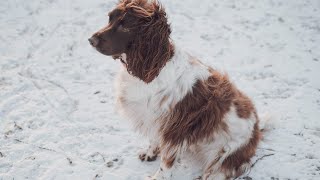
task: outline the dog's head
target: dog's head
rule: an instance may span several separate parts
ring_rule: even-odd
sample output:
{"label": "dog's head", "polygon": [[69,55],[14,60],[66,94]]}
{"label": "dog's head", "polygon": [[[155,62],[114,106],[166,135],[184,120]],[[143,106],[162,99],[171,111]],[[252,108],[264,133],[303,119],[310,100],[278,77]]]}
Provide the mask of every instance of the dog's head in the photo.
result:
{"label": "dog's head", "polygon": [[152,81],[159,73],[161,69],[165,64],[173,55],[173,46],[171,45],[169,36],[171,32],[170,27],[167,21],[166,13],[159,3],[155,0],[120,0],[117,6],[109,14],[109,21],[108,25],[97,32],[89,39],[90,44],[94,47],[101,53],[105,55],[112,56],[116,59],[122,54],[125,53],[127,58],[126,59],[127,69],[129,73],[148,83]]}

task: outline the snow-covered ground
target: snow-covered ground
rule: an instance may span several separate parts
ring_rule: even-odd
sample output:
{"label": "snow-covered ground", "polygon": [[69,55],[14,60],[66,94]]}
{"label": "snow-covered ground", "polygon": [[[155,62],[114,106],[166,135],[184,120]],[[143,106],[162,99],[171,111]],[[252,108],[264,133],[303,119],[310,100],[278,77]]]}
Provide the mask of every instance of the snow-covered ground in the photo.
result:
{"label": "snow-covered ground", "polygon": [[[159,160],[155,162],[140,162],[136,153],[146,145],[146,141],[131,130],[126,121],[115,113],[113,82],[120,64],[92,49],[87,40],[91,34],[107,23],[106,13],[115,5],[116,0],[0,0],[0,169],[0,179],[33,179],[77,179],[138,180],[155,172],[159,164]],[[253,98],[260,113],[269,112],[273,117],[273,127],[265,136],[264,140],[260,145],[255,160],[260,159],[243,179],[270,180],[315,180],[320,179],[320,0],[313,0],[162,0],[167,10],[173,30],[172,36],[176,43],[215,68],[228,72],[235,84]],[[182,165],[179,179],[191,179],[197,176],[196,169],[186,162]]]}

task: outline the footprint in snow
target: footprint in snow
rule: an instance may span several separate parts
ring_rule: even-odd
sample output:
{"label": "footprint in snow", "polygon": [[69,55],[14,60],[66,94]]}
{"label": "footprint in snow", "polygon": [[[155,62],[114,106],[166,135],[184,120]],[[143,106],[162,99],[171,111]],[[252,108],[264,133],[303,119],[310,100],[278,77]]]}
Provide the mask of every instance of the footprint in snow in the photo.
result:
{"label": "footprint in snow", "polygon": [[123,163],[123,159],[118,157],[119,158],[112,158],[114,159],[107,161],[109,162],[106,162],[105,166],[109,168],[118,169]]}

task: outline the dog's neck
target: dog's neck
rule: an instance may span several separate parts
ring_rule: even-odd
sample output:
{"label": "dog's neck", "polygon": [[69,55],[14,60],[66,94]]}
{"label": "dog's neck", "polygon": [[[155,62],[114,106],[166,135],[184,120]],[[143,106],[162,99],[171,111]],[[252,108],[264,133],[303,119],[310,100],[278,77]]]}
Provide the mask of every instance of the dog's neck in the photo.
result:
{"label": "dog's neck", "polygon": [[[139,59],[139,64],[135,64],[134,68],[130,69],[131,68],[127,68],[131,65],[128,63],[132,63],[132,61],[136,61],[136,59],[132,58],[129,57],[127,53],[123,53],[119,58],[124,67],[127,69],[129,74],[138,78],[146,83],[149,83],[153,81],[160,73],[162,69],[171,59],[174,56],[175,50],[174,44],[171,41],[168,45],[167,49],[166,56],[159,56],[163,58],[159,59],[151,59],[156,62],[152,64],[154,66],[150,67],[150,64],[146,63],[145,63],[144,59]],[[140,72],[134,72],[135,70]],[[153,57],[156,58],[158,57]]]}

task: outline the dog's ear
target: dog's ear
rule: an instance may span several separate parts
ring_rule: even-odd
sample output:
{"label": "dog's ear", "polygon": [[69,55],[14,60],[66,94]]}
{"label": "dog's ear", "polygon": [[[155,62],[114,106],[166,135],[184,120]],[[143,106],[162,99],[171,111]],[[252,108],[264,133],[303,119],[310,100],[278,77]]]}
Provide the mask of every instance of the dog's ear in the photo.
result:
{"label": "dog's ear", "polygon": [[148,4],[148,9],[144,9],[146,13],[144,17],[139,21],[136,35],[131,45],[128,49],[128,59],[127,64],[128,72],[142,80],[147,83],[151,82],[153,79],[159,75],[161,69],[166,63],[173,55],[173,47],[170,41],[170,35],[171,31],[170,26],[167,21],[167,17],[165,12],[162,6],[158,2],[153,0],[152,4]]}
{"label": "dog's ear", "polygon": [[133,0],[119,0],[119,4],[124,3],[122,4],[127,4],[131,2]]}
{"label": "dog's ear", "polygon": [[153,3],[154,0],[119,0],[118,4],[124,4],[129,6],[133,4],[137,6],[143,6],[150,2],[151,3]]}

